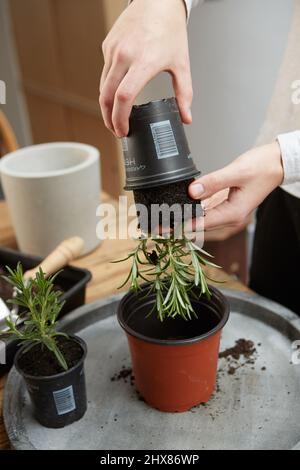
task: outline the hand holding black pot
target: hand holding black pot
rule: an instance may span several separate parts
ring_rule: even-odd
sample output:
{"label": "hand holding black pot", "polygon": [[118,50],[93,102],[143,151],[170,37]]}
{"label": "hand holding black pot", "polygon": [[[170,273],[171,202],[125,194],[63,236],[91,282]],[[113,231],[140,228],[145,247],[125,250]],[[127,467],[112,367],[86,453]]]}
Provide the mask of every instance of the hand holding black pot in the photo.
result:
{"label": "hand holding black pot", "polygon": [[189,61],[186,16],[186,10],[183,0],[139,0],[131,3],[123,12],[112,28],[103,44],[104,66],[102,73],[100,85],[100,105],[105,125],[119,137],[127,136],[129,127],[128,120],[133,103],[140,92],[151,79],[162,71],[169,71],[172,75],[174,88],[180,111],[182,121],[187,124],[191,123],[192,82]]}

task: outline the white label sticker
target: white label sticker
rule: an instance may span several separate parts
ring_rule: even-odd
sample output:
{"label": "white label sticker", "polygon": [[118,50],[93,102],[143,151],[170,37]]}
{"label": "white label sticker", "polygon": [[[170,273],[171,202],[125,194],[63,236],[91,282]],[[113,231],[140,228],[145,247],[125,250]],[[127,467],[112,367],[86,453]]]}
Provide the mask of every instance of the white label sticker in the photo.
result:
{"label": "white label sticker", "polygon": [[179,155],[178,149],[171,124],[169,120],[165,120],[160,122],[152,123],[150,125],[155,146],[158,159],[173,157]]}
{"label": "white label sticker", "polygon": [[53,395],[58,415],[62,415],[70,412],[76,409],[76,407],[74,397],[73,388],[74,387],[70,386],[63,389],[55,391],[53,391]]}

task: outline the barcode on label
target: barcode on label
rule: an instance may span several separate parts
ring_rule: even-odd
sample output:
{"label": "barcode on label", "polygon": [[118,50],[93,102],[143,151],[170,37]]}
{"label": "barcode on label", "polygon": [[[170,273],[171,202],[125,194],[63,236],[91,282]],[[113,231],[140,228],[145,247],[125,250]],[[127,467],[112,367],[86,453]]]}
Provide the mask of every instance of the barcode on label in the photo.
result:
{"label": "barcode on label", "polygon": [[62,415],[70,412],[76,409],[76,407],[74,397],[73,388],[74,387],[70,386],[63,389],[55,391],[53,391],[53,395],[58,415]]}
{"label": "barcode on label", "polygon": [[158,159],[166,158],[176,156],[179,154],[174,135],[171,124],[169,120],[165,120],[160,122],[152,123],[150,125],[155,146]]}

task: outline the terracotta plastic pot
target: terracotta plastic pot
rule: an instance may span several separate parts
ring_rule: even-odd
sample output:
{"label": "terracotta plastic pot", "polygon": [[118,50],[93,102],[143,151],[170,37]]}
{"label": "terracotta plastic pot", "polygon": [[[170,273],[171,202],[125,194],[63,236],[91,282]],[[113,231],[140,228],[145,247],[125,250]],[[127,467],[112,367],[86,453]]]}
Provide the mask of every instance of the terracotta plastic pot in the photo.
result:
{"label": "terracotta plastic pot", "polygon": [[126,332],[131,354],[133,370],[137,389],[148,404],[161,411],[172,412],[183,412],[198,404],[208,402],[215,388],[218,357],[221,332],[229,317],[229,305],[223,294],[215,288],[210,286],[212,297],[209,301],[204,295],[192,303],[199,318],[188,321],[179,318],[166,320],[162,323],[153,313],[150,317],[145,318],[154,304],[154,295],[146,293],[150,286],[144,285],[142,291],[138,293],[128,292],[120,302],[118,310],[118,319],[121,326]]}

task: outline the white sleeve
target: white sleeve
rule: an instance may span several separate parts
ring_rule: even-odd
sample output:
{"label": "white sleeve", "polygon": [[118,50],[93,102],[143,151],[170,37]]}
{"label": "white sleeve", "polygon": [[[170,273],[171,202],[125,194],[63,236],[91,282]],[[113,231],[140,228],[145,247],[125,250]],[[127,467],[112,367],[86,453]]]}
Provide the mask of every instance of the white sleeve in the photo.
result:
{"label": "white sleeve", "polygon": [[[189,18],[192,7],[193,7],[199,4],[197,3],[202,3],[206,0],[183,0],[186,6],[187,16],[187,18]],[[129,0],[128,3],[129,4],[134,0]]]}
{"label": "white sleeve", "polygon": [[187,18],[189,18],[192,7],[196,7],[199,2],[202,3],[205,1],[203,0],[184,0],[186,5],[187,14]]}
{"label": "white sleeve", "polygon": [[291,133],[282,134],[277,137],[281,150],[282,158],[284,173],[284,179],[282,184],[286,185],[297,182],[300,182],[300,131],[290,132]]}

